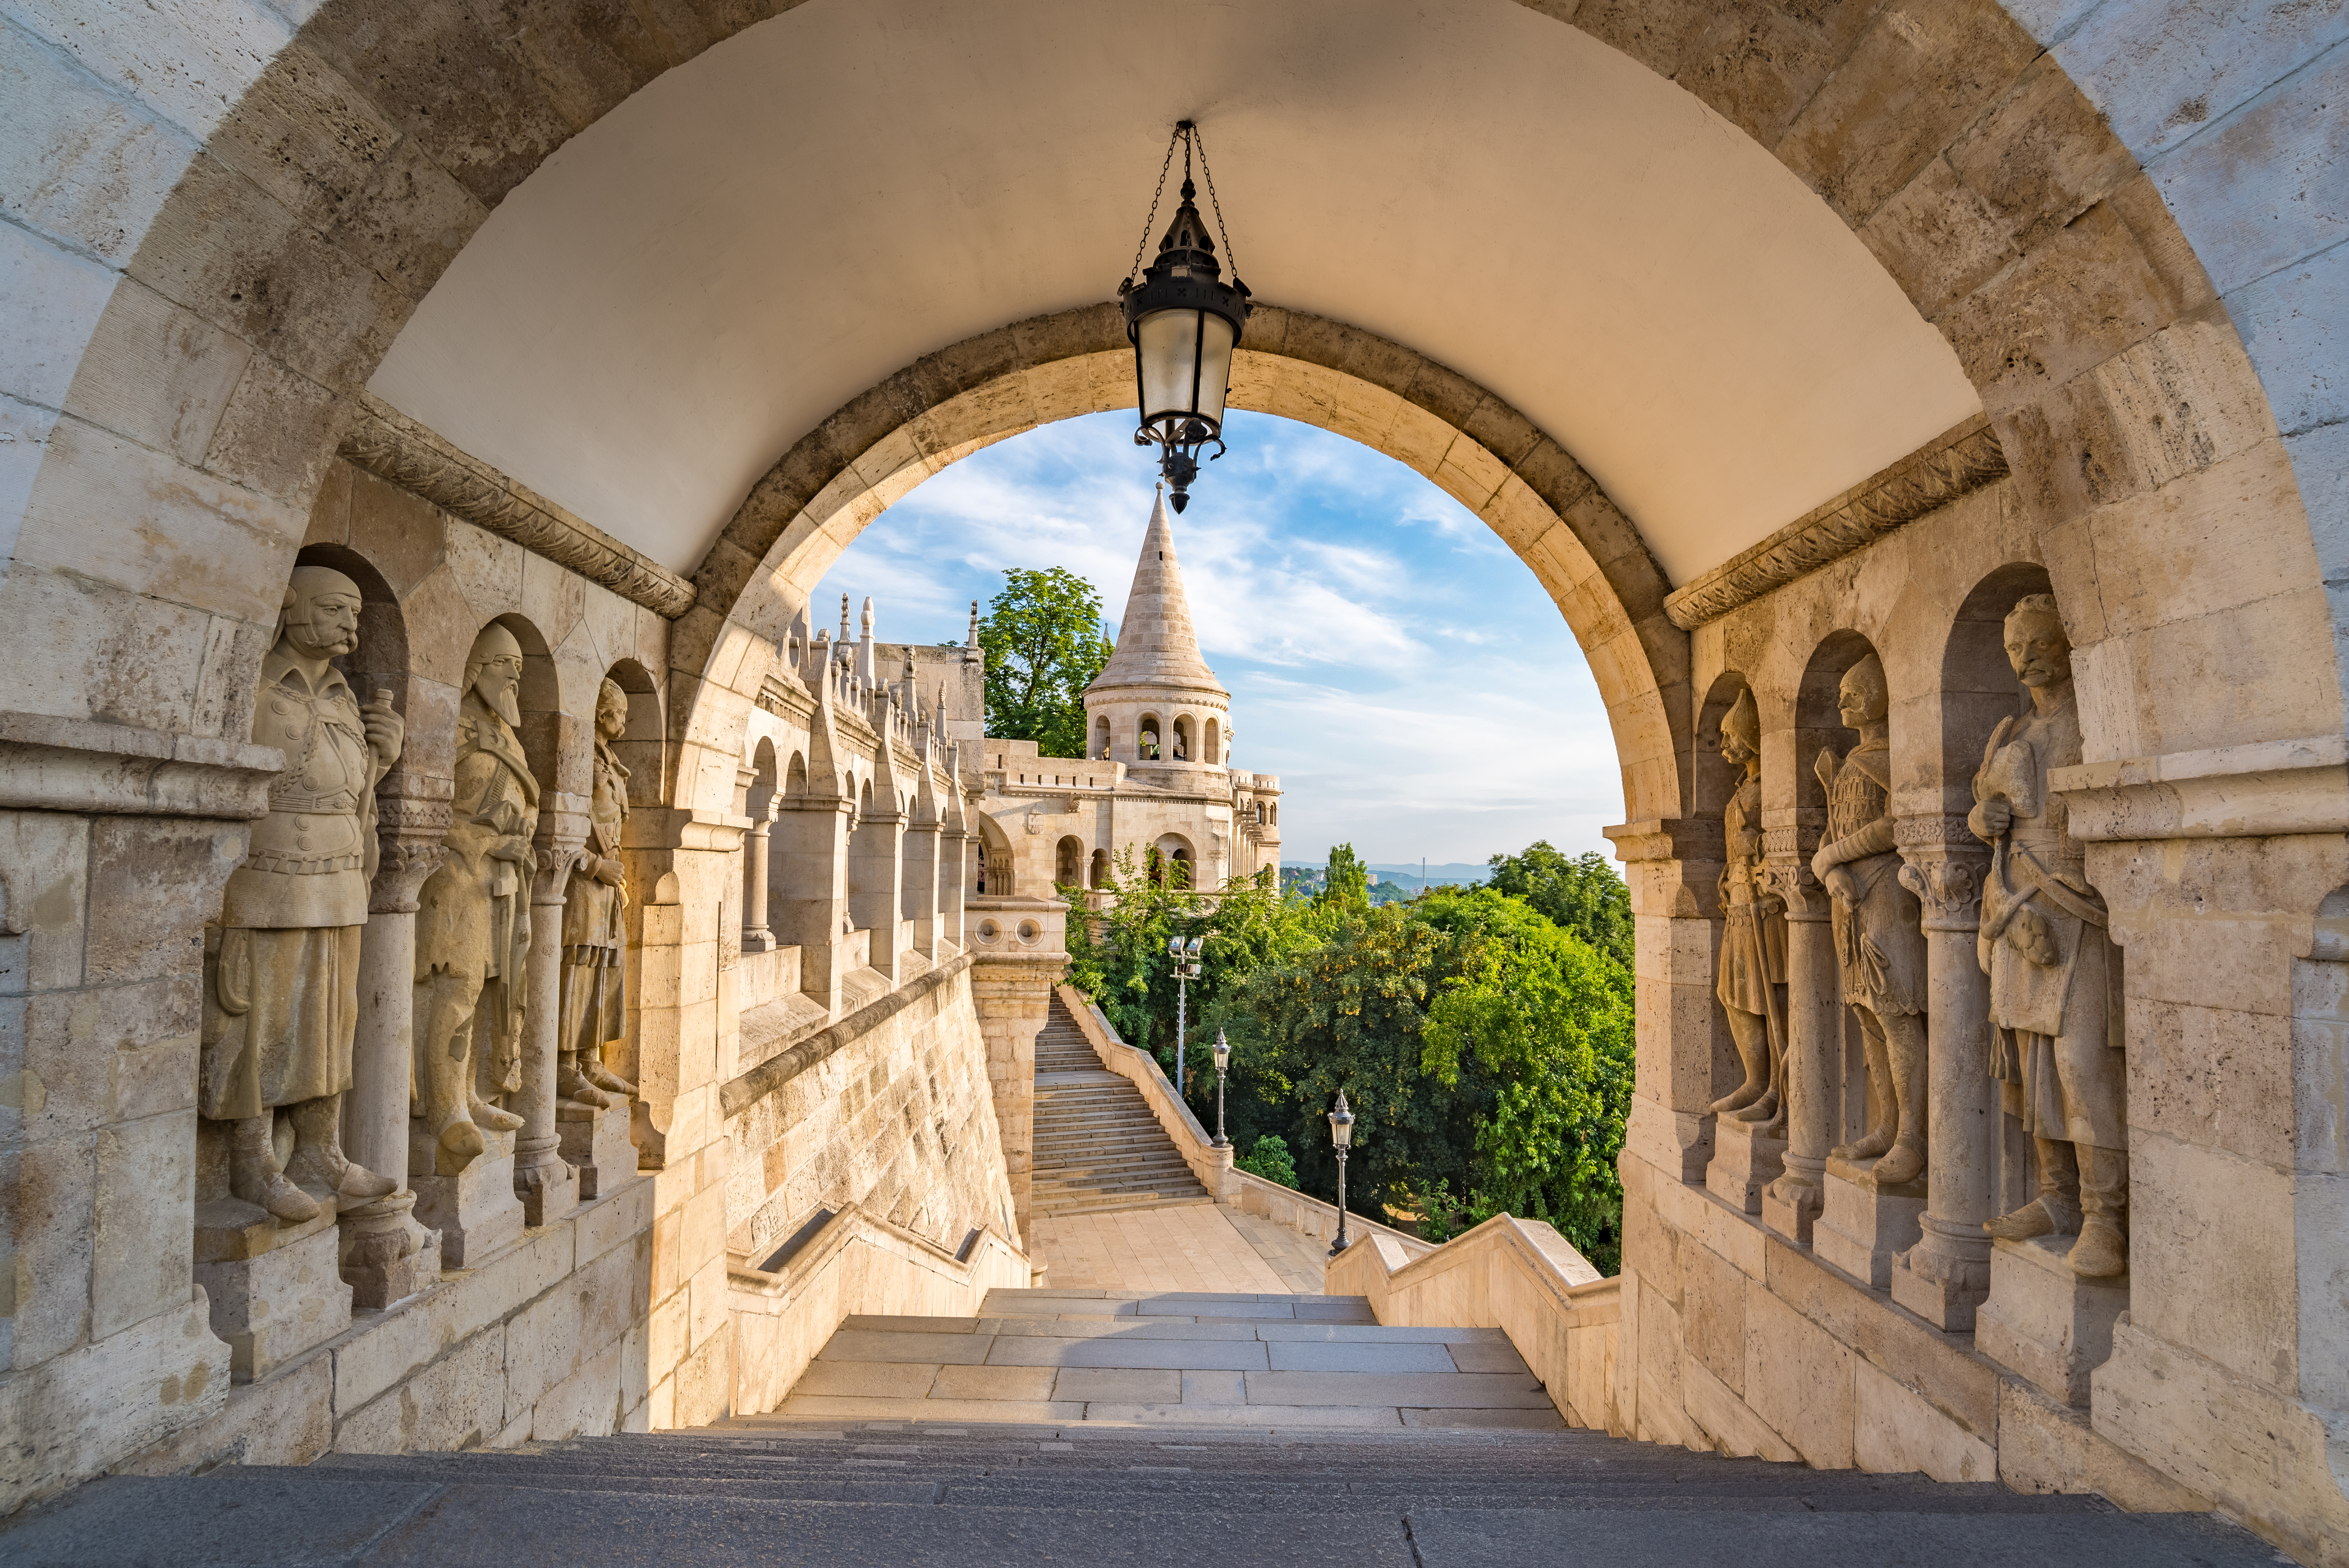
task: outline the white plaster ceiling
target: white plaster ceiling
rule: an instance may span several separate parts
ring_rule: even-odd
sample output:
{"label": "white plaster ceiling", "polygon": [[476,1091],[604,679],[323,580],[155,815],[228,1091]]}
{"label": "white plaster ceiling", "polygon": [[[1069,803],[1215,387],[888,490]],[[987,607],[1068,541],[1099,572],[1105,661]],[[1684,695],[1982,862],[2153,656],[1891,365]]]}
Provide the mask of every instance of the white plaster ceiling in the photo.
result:
{"label": "white plaster ceiling", "polygon": [[1259,298],[1361,325],[1449,365],[1506,398],[1569,449],[1639,524],[1671,579],[1683,582],[1948,428],[1980,407],[1953,355],[1843,224],[1762,148],[1679,88],[1585,35],[1506,0],[810,0],[668,72],[561,149],[501,205],[416,312],[371,382],[378,396],[673,569],[691,569],[764,469],[834,408],[920,356],[1019,318],[1107,299],[1132,256],[1171,124],[1187,114],[1202,122],[1242,273]]}

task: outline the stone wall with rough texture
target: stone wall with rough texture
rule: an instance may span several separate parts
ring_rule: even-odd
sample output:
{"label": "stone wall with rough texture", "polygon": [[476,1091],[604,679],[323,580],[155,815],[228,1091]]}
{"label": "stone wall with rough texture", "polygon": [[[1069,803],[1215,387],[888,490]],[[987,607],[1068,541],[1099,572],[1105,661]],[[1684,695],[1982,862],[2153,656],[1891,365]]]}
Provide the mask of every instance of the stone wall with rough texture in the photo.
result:
{"label": "stone wall with rough texture", "polygon": [[973,1231],[988,1225],[1016,1234],[1005,1153],[999,1133],[982,1016],[973,1003],[971,960],[956,958],[873,1004],[787,1045],[770,1063],[728,1085],[728,1130],[735,1155],[727,1191],[728,1250],[755,1268],[822,1210],[842,1211],[852,1203],[953,1253]]}

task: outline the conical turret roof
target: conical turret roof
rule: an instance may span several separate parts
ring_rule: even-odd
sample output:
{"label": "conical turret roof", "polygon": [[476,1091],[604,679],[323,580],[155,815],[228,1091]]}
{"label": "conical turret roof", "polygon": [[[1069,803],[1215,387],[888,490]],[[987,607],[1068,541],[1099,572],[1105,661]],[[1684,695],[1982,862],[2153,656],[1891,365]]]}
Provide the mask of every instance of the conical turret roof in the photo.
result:
{"label": "conical turret roof", "polygon": [[1111,659],[1087,689],[1092,693],[1114,687],[1162,686],[1203,689],[1228,696],[1203,659],[1191,617],[1162,490],[1154,502]]}

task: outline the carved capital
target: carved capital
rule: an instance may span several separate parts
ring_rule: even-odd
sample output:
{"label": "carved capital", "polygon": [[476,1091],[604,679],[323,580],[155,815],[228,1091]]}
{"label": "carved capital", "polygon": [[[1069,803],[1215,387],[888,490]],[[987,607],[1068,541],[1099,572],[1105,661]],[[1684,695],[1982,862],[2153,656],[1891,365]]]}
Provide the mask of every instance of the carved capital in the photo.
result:
{"label": "carved capital", "polygon": [[1787,826],[1765,830],[1762,837],[1764,870],[1770,890],[1785,903],[1787,919],[1797,921],[1825,920],[1830,913],[1830,901],[1826,892],[1809,867],[1818,834],[1815,828]]}
{"label": "carved capital", "polygon": [[417,910],[419,889],[446,857],[445,838],[452,821],[447,780],[402,778],[388,780],[377,800],[379,860],[369,899],[369,913],[409,913]]}
{"label": "carved capital", "polygon": [[1965,818],[1951,814],[1900,818],[1896,824],[1896,841],[1904,862],[1899,874],[1900,883],[1920,900],[1923,929],[1971,933],[1979,927],[1981,897],[1990,852],[1965,825]]}

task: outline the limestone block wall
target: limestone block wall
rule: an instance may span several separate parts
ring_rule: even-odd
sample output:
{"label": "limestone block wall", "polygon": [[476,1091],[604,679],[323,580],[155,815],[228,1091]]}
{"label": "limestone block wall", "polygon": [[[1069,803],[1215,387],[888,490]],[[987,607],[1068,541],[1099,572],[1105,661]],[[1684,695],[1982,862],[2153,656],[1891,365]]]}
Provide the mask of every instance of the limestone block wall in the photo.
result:
{"label": "limestone block wall", "polygon": [[[1638,1095],[1621,1164],[1627,1207],[1616,1407],[1620,1429],[1643,1439],[1812,1463],[2104,1493],[2127,1508],[2224,1508],[2310,1562],[2339,1562],[2349,1508],[2324,1451],[2338,1440],[2339,1276],[2349,1249],[2332,1196],[2342,1164],[2337,913],[2349,913],[2348,780],[2326,611],[2291,584],[2313,575],[2307,533],[2267,523],[2297,509],[2292,475],[2240,345],[2212,319],[2184,319],[2097,371],[2114,465],[2085,497],[2033,462],[1826,566],[1700,622],[1691,636],[1699,707],[1693,820],[1613,830],[1631,875],[1640,960]],[[2027,702],[2001,644],[2008,611],[2027,594],[2052,593],[2073,641],[2086,761],[2049,776],[2121,956],[2116,1048],[2126,1061],[2127,1260],[2116,1278],[2080,1279],[2063,1262],[2074,1237],[1994,1243],[1981,1227],[2039,1193],[2046,1151],[2024,1132],[2016,1089],[1991,1079],[1982,887],[2000,873],[1966,820],[1992,730]],[[1815,763],[1858,743],[1836,709],[1839,677],[1872,652],[1886,671],[1891,841],[1925,960],[1927,1169],[1912,1184],[1873,1181],[1868,1157],[1834,1155],[1882,1117],[1837,960],[1836,920],[1811,857],[1832,832]],[[1720,815],[1741,776],[1715,756],[1727,710],[1749,696],[1758,718],[1763,883],[1785,910],[1784,1120],[1764,1137],[1710,1109],[1744,1078],[1715,986],[1726,959]],[[2173,562],[2175,575],[2116,568],[2127,558]]]}
{"label": "limestone block wall", "polygon": [[981,1018],[973,1003],[971,959],[957,957],[831,1026],[811,1031],[723,1089],[734,1159],[726,1191],[728,1249],[756,1267],[821,1210],[841,1211],[852,1204],[953,1253],[972,1231],[991,1224],[1006,1235],[1013,1232],[1011,1191],[997,1121]]}

